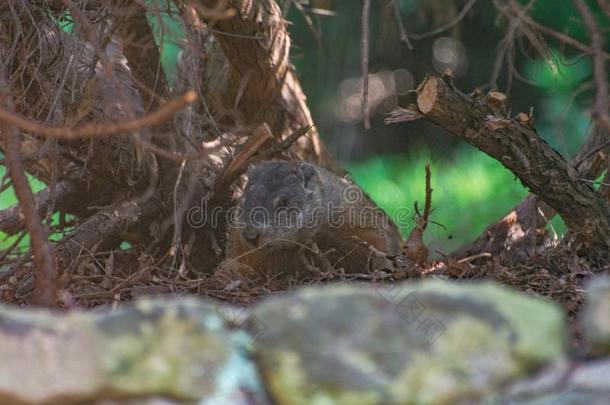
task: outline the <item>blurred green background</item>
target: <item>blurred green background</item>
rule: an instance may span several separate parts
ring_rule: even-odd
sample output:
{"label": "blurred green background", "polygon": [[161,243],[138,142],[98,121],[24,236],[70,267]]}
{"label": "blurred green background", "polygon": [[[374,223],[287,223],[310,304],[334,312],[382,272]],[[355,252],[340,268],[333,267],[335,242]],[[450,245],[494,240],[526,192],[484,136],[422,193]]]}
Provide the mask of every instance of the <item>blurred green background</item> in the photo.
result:
{"label": "blurred green background", "polygon": [[[372,111],[372,129],[365,131],[362,121],[360,92],[361,62],[361,1],[310,0],[299,9],[292,6],[288,14],[293,41],[292,56],[320,132],[331,149],[349,169],[354,179],[391,215],[398,211],[402,217],[405,208],[412,212],[414,201],[424,202],[425,163],[430,162],[432,171],[433,207],[432,220],[440,224],[429,226],[425,239],[433,249],[447,253],[472,241],[489,225],[503,216],[528,193],[520,182],[498,162],[426,122],[416,122],[387,126],[383,121],[394,106],[405,106],[414,99],[410,92],[431,72],[441,73],[449,68],[454,72],[456,86],[464,91],[497,89],[508,94],[510,111],[513,115],[533,110],[537,129],[548,143],[568,158],[576,152],[591,128],[588,108],[592,105],[590,59],[549,39],[547,54],[541,55],[521,37],[515,43],[513,79],[509,82],[505,65],[494,80],[494,67],[500,44],[506,32],[506,22],[498,18],[491,1],[477,1],[460,22],[443,32],[426,38],[410,37],[413,50],[401,41],[393,0],[373,1],[371,7],[369,89]],[[424,33],[454,21],[468,1],[430,0],[397,0],[401,23],[408,33]],[[530,4],[536,21],[589,44],[586,32],[571,1],[543,0],[525,1],[521,4]],[[610,22],[594,0],[589,3],[601,27],[610,27]],[[559,218],[553,221],[554,230],[561,234],[566,228]],[[403,233],[408,235],[412,222],[399,218]],[[606,47],[609,51],[610,36],[606,31]],[[312,23],[306,21],[303,10],[307,11]]]}
{"label": "blurred green background", "polygon": [[[590,130],[589,109],[592,103],[590,60],[552,40],[548,41],[548,53],[542,56],[523,38],[518,38],[513,55],[512,81],[508,82],[506,66],[494,76],[494,64],[506,27],[506,22],[498,18],[491,1],[478,0],[459,23],[440,33],[421,39],[416,35],[411,36],[412,50],[401,39],[397,16],[410,34],[426,32],[455,20],[467,1],[457,0],[397,0],[398,15],[393,0],[373,0],[371,5],[369,82],[372,128],[366,131],[362,125],[361,86],[361,0],[279,0],[280,5],[286,13],[293,42],[291,54],[319,131],[328,146],[370,196],[393,217],[398,218],[404,234],[409,232],[414,201],[424,201],[424,166],[428,161],[432,167],[433,206],[432,223],[425,236],[433,249],[445,253],[464,245],[478,236],[484,228],[501,217],[527,194],[519,181],[498,162],[466,145],[425,121],[386,126],[383,121],[392,108],[413,101],[411,92],[428,72],[442,72],[449,67],[454,72],[456,86],[464,91],[498,89],[509,95],[509,108],[513,114],[533,110],[537,129],[547,142],[568,158],[574,154]],[[521,3],[532,3],[533,17],[539,22],[588,44],[587,35],[570,1],[536,0]],[[150,23],[155,27],[163,52],[163,63],[169,82],[175,82],[183,28],[164,11],[160,19],[151,13]],[[595,0],[589,2],[601,27],[610,27],[610,20],[601,12]],[[16,202],[10,192],[0,195],[0,209]],[[554,225],[560,233],[565,229],[558,219]],[[162,0],[158,8],[168,7]]]}

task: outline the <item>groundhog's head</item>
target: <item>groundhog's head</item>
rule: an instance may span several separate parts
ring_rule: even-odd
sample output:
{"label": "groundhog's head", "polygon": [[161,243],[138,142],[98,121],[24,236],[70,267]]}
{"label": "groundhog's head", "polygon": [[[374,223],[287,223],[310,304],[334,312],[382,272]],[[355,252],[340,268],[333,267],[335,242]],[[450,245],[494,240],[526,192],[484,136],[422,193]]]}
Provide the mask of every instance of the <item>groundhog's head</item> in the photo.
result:
{"label": "groundhog's head", "polygon": [[268,161],[252,167],[248,170],[248,182],[243,194],[238,212],[236,225],[244,241],[252,247],[261,247],[273,249],[306,244],[316,232],[318,228],[319,219],[322,214],[322,206],[321,183],[317,168],[313,165],[305,162],[289,161]]}

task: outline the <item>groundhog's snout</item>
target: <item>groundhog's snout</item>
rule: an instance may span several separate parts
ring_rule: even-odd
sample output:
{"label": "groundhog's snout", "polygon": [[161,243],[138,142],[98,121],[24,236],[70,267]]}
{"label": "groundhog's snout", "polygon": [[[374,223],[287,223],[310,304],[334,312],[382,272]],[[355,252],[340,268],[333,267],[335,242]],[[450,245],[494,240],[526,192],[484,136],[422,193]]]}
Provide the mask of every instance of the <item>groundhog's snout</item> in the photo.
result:
{"label": "groundhog's snout", "polygon": [[257,244],[260,234],[256,228],[248,226],[242,232],[243,236],[247,243],[254,246]]}

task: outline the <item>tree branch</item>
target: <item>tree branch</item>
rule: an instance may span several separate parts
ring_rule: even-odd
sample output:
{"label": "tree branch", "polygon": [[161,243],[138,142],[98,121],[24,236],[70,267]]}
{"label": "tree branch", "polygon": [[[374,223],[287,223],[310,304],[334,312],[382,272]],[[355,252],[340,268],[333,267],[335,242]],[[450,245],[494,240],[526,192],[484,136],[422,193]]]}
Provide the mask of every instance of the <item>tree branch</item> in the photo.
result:
{"label": "tree branch", "polygon": [[188,91],[183,95],[172,100],[154,112],[138,118],[107,124],[92,124],[79,127],[53,127],[38,123],[20,115],[4,109],[0,109],[0,120],[30,133],[51,138],[55,138],[67,140],[79,139],[98,138],[105,137],[120,133],[125,133],[139,130],[148,127],[157,125],[172,117],[175,113],[196,100],[196,93],[192,91]]}
{"label": "tree branch", "polygon": [[[30,243],[35,265],[35,282],[32,303],[50,307],[56,306],[57,282],[58,275],[56,265],[48,239],[48,233],[46,228],[42,223],[25,171],[21,156],[21,135],[15,126],[5,123],[0,125],[4,137],[6,154],[5,158],[8,171],[12,181],[14,190],[20,205],[24,223],[31,239]],[[4,106],[9,112],[14,109],[12,98],[8,96],[9,86],[4,74],[0,70],[0,90],[4,95]]]}
{"label": "tree branch", "polygon": [[[313,121],[298,79],[290,64],[289,56],[290,40],[287,29],[287,24],[275,0],[230,0],[226,6],[236,10],[235,16],[216,21],[200,13],[201,19],[208,23],[208,30],[212,32],[233,70],[231,77],[219,89],[217,76],[227,70],[222,67],[211,80],[207,80],[209,93],[220,92],[224,101],[232,103],[232,108],[237,108],[245,118],[245,124],[254,128],[265,122],[269,125],[272,133],[283,139],[304,125],[313,125]],[[287,152],[287,156],[293,159],[308,160],[339,172],[335,163],[321,144],[317,130],[313,127],[309,133],[299,139],[299,147]],[[217,0],[200,0],[198,4],[202,4],[210,10],[216,5]],[[187,6],[190,1],[182,0]]]}
{"label": "tree branch", "polygon": [[[280,9],[274,0],[231,0],[228,5],[237,11],[235,17],[218,21],[210,20],[209,16],[199,14],[209,24],[224,53],[232,67],[239,75],[238,81],[247,81],[243,94],[238,102],[237,107],[246,114],[249,121],[259,121],[267,108],[279,95],[289,68],[289,57],[290,41]],[[208,8],[213,8],[218,0],[202,0],[201,3]]]}
{"label": "tree branch", "polygon": [[114,247],[122,241],[121,235],[131,227],[159,215],[160,208],[159,201],[151,198],[144,202],[138,203],[133,201],[129,201],[116,204],[98,212],[76,227],[73,232],[63,238],[57,245],[55,249],[59,266],[64,270],[73,264],[81,252]]}
{"label": "tree branch", "polygon": [[505,118],[502,114],[503,106],[498,105],[498,97],[481,98],[465,95],[454,88],[449,79],[430,76],[418,87],[417,109],[424,117],[481,150],[499,161],[519,178],[523,184],[562,216],[568,226],[582,237],[588,247],[610,247],[610,208],[599,194],[588,185],[578,180],[575,170],[569,166],[563,157],[544,142],[528,122]]}
{"label": "tree branch", "polygon": [[362,93],[363,109],[364,125],[365,129],[370,129],[370,110],[368,97],[369,89],[369,81],[368,76],[369,66],[369,29],[370,7],[370,0],[364,0],[363,5],[361,28],[362,33],[361,44],[362,85]]}
{"label": "tree branch", "polygon": [[[523,253],[528,254],[532,253],[537,243],[537,230],[543,230],[556,213],[553,209],[534,195],[530,194],[513,209],[497,222],[487,227],[475,241],[453,253],[452,256],[456,258],[471,257],[485,252],[493,255],[509,250],[517,254]],[[580,179],[594,180],[605,170],[604,161],[610,150],[610,143],[606,142],[607,136],[606,132],[597,127],[594,128],[579,152],[570,160],[569,165],[575,169]]]}
{"label": "tree branch", "polygon": [[593,63],[593,73],[596,91],[595,95],[594,110],[594,116],[599,124],[610,131],[610,119],[608,116],[608,87],[606,65],[606,58],[604,52],[604,40],[593,14],[587,5],[584,0],[573,0],[574,4],[581,15],[586,28],[591,39],[591,47],[593,51],[592,57]]}
{"label": "tree branch", "polygon": [[119,28],[117,32],[120,37],[123,48],[123,54],[127,60],[135,83],[138,87],[145,111],[155,110],[160,107],[160,99],[169,95],[169,88],[164,78],[159,49],[155,42],[153,31],[147,19],[145,7],[139,2],[120,0],[113,0],[112,9],[114,16],[114,22]]}
{"label": "tree branch", "polygon": [[[12,236],[23,230],[24,225],[23,220],[23,214],[20,206],[18,205],[0,211],[0,231]],[[75,197],[78,196],[77,189],[71,183],[65,182],[60,182],[56,185],[55,194],[55,205],[54,209],[60,211],[69,210],[75,203]],[[34,198],[37,211],[41,217],[45,214],[51,201],[49,187],[36,194]]]}

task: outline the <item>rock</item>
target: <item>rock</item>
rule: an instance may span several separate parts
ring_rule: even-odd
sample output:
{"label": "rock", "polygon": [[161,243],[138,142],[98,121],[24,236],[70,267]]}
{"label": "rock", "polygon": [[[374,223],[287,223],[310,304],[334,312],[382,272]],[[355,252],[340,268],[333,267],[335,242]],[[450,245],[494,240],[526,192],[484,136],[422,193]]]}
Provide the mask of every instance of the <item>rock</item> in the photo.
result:
{"label": "rock", "polygon": [[170,399],[159,397],[152,397],[148,398],[126,399],[105,399],[93,401],[86,404],[87,405],[192,405],[192,401],[187,402],[183,401]]}
{"label": "rock", "polygon": [[610,398],[608,394],[575,390],[567,390],[556,394],[550,394],[539,398],[521,402],[512,402],[506,404],[508,405],[608,405]]}
{"label": "rock", "polygon": [[82,314],[55,314],[41,310],[25,310],[0,306],[0,360],[3,364],[0,368],[0,403],[38,403],[52,399],[59,403],[84,398],[91,398],[102,389],[104,381],[104,372],[98,359],[99,355],[96,351],[100,343],[93,320]]}
{"label": "rock", "polygon": [[[461,284],[428,280],[421,283],[389,286],[343,285],[310,288],[272,299],[250,309],[191,299],[145,299],[110,312],[58,312],[0,307],[0,404],[60,404],[131,405],[225,404],[250,405],[270,403],[264,395],[258,369],[276,404],[452,404],[491,398],[515,380],[527,380],[533,372],[553,362],[564,363],[564,319],[556,305],[487,283]],[[593,400],[606,392],[605,378],[610,372],[610,365],[602,363],[581,368],[571,376],[568,394]],[[545,400],[531,383],[529,390],[536,400]]]}
{"label": "rock", "polygon": [[572,388],[582,390],[588,390],[606,393],[609,400],[610,398],[610,357],[602,360],[588,362],[580,365],[571,375],[568,383]]}
{"label": "rock", "polygon": [[591,279],[587,287],[586,304],[583,317],[583,325],[585,338],[591,347],[593,353],[599,355],[610,354],[610,278],[606,277]]}
{"label": "rock", "polygon": [[0,359],[3,365],[0,369],[0,403],[60,403],[65,404],[108,398],[144,398],[139,403],[162,403],[148,398],[162,397],[185,401],[205,403],[239,403],[232,400],[247,392],[258,390],[256,372],[244,353],[244,344],[248,339],[243,332],[229,332],[217,310],[217,305],[192,299],[166,300],[142,300],[111,313],[54,313],[38,310],[28,310],[0,307]]}
{"label": "rock", "polygon": [[604,405],[610,403],[610,359],[601,360],[578,364],[574,369],[559,375],[555,372],[551,373],[553,382],[551,385],[541,386],[532,385],[530,390],[523,391],[510,395],[499,403],[511,405]]}
{"label": "rock", "polygon": [[461,284],[428,280],[417,284],[405,284],[373,288],[362,285],[341,285],[309,288],[262,303],[253,312],[265,328],[254,342],[255,355],[269,393],[278,404],[449,404],[486,397],[508,382],[537,369],[554,359],[563,358],[565,342],[563,313],[557,306],[489,283]]}

